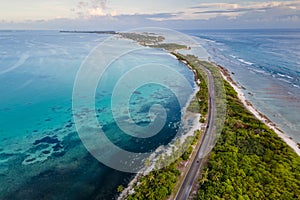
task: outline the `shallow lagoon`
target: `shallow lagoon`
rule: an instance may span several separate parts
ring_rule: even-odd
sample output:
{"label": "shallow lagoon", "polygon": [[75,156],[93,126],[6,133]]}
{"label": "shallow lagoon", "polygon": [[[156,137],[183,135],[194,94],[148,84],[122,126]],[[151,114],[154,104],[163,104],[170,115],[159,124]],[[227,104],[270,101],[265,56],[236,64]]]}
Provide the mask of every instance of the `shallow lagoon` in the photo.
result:
{"label": "shallow lagoon", "polygon": [[[0,33],[0,90],[1,94],[0,105],[0,169],[1,199],[110,199],[114,197],[117,186],[128,182],[133,174],[119,172],[105,166],[92,157],[82,144],[77,134],[73,118],[72,107],[72,96],[73,84],[78,70],[82,62],[94,47],[109,36],[108,35],[60,33],[53,31],[8,31]],[[174,136],[180,125],[181,117],[180,109],[173,94],[165,88],[155,85],[146,85],[138,89],[132,96],[130,101],[132,117],[136,123],[141,125],[149,123],[148,113],[150,106],[156,103],[163,105],[168,111],[168,120],[160,135],[152,140],[139,141],[133,140],[129,137],[121,137],[122,133],[114,122],[109,109],[110,92],[114,79],[104,81],[106,85],[101,84],[96,93],[96,112],[98,120],[102,124],[107,136],[115,143],[125,148],[137,151],[148,151],[169,142]],[[145,51],[139,51],[127,56],[114,64],[108,73],[122,74],[136,65],[144,63],[162,63],[172,67],[184,75],[193,86],[193,74],[182,63],[160,50],[145,48]],[[120,119],[127,113],[120,108]],[[185,94],[183,89],[182,93],[188,100],[190,94]],[[89,112],[88,108],[82,107],[82,112]],[[180,83],[176,83],[173,87],[177,87]]]}

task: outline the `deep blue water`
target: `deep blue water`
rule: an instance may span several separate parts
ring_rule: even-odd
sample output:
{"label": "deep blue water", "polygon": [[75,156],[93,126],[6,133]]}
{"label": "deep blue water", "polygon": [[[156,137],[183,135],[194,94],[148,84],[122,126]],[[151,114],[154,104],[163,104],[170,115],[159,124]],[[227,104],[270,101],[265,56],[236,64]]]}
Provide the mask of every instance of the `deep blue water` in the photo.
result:
{"label": "deep blue water", "polygon": [[[115,196],[117,187],[121,184],[125,186],[133,174],[120,172],[105,166],[98,161],[86,150],[78,136],[73,119],[73,114],[80,116],[91,111],[88,106],[82,105],[80,112],[74,113],[72,109],[72,93],[76,75],[82,63],[93,49],[100,43],[109,37],[108,35],[90,34],[78,34],[60,33],[56,31],[0,31],[0,177],[0,199],[111,199]],[[114,62],[104,75],[105,79],[100,81],[96,94],[95,106],[96,116],[106,135],[113,143],[126,150],[134,152],[150,152],[172,140],[181,124],[181,109],[174,94],[170,90],[159,85],[151,84],[138,88],[131,97],[129,102],[131,116],[135,123],[141,126],[146,126],[150,122],[149,109],[154,104],[160,104],[167,110],[167,120],[165,126],[156,136],[149,139],[139,139],[126,135],[117,125],[112,117],[110,99],[114,85],[117,79],[138,65],[160,63],[165,64],[184,75],[193,87],[193,73],[181,63],[161,50],[146,48],[138,51],[130,53]],[[180,83],[175,80],[172,84],[185,98],[185,103],[190,98],[191,92],[180,87]],[[125,111],[121,105],[117,118],[127,120]],[[112,54],[116,52],[118,45],[109,47]],[[127,40],[128,45],[138,45]],[[87,128],[93,129],[86,123]],[[103,150],[110,152],[109,148]],[[85,96],[81,96],[84,102]]]}
{"label": "deep blue water", "polygon": [[246,88],[245,94],[257,108],[263,112],[283,130],[287,134],[298,142],[300,142],[300,76],[300,29],[287,30],[229,30],[185,31],[190,34],[197,37],[199,41],[206,49],[210,55],[212,60],[232,71],[234,79]]}

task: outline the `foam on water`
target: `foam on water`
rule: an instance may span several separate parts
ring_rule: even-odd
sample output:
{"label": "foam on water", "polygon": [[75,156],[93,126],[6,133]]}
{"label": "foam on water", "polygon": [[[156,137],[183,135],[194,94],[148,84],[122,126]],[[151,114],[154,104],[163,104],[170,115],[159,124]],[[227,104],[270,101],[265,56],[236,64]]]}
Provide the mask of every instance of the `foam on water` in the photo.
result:
{"label": "foam on water", "polygon": [[[234,73],[233,78],[247,89],[246,95],[256,107],[269,117],[273,121],[287,134],[300,143],[300,114],[300,95],[299,91],[300,79],[300,59],[299,55],[300,49],[300,30],[295,29],[293,30],[234,30],[188,31],[188,33],[198,37],[203,40],[203,44],[214,61],[222,65]],[[248,92],[254,95],[247,95]]]}

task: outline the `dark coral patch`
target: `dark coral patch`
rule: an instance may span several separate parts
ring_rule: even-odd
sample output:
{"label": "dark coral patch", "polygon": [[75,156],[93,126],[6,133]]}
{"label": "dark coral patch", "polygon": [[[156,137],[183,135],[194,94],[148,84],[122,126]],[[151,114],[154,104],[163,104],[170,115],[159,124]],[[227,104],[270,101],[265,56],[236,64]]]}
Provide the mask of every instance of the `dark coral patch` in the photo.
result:
{"label": "dark coral patch", "polygon": [[45,150],[41,152],[44,154],[49,154],[51,152],[49,150]]}
{"label": "dark coral patch", "polygon": [[31,162],[32,162],[36,160],[36,158],[31,158],[24,161],[28,163]]}
{"label": "dark coral patch", "polygon": [[68,124],[64,127],[68,128],[71,128],[72,126],[71,122],[70,124]]}
{"label": "dark coral patch", "polygon": [[58,138],[47,136],[39,140],[37,140],[32,144],[36,145],[42,143],[44,143],[53,144],[61,142],[57,139]]}

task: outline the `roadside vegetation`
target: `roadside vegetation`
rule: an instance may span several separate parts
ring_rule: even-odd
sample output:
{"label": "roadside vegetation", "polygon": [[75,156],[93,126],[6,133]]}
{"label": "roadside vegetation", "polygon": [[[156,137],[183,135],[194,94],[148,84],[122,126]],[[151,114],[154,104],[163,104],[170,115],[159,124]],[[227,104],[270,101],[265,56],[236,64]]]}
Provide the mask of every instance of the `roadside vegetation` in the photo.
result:
{"label": "roadside vegetation", "polygon": [[220,137],[209,158],[207,166],[203,171],[199,184],[199,189],[197,199],[258,199],[300,199],[300,157],[271,130],[252,115],[243,105],[238,98],[237,94],[229,84],[225,82],[225,88],[227,96],[227,114],[224,128]]}
{"label": "roadside vegetation", "polygon": [[[201,135],[201,131],[196,131],[194,136],[189,136],[182,145],[179,140],[174,143],[175,147],[172,152],[171,155],[162,157],[159,158],[156,164],[156,168],[159,169],[151,171],[148,175],[141,177],[134,187],[134,193],[130,194],[125,198],[128,200],[142,200],[146,199],[151,200],[165,199],[173,193],[177,183],[179,179],[182,174],[182,169],[185,162],[188,161],[192,152],[194,147],[198,141],[198,140]],[[178,155],[180,157],[174,162],[170,162],[173,161]],[[160,168],[164,165],[165,167]]]}
{"label": "roadside vegetation", "polygon": [[[164,49],[171,52],[179,60],[189,65],[195,73],[199,79],[200,90],[188,108],[191,112],[199,112],[202,116],[206,116],[208,109],[208,97],[207,78],[206,74],[199,65],[201,65],[208,69],[213,75],[216,94],[216,106],[217,112],[216,129],[219,136],[215,146],[209,157],[207,165],[202,172],[199,182],[199,189],[196,199],[236,199],[240,200],[247,199],[300,199],[300,157],[271,130],[252,115],[243,105],[238,98],[234,89],[226,82],[223,79],[218,68],[210,63],[205,61],[201,61],[196,57],[192,55],[185,56],[178,53],[173,52],[174,44],[158,44],[164,39],[150,34],[144,34],[147,36],[129,35],[122,36],[136,41],[145,46],[150,46]],[[201,136],[201,132],[197,131],[195,137],[189,137],[183,145],[179,143],[174,145],[180,148],[174,149],[170,156],[160,158],[157,165],[163,165],[181,152],[182,146],[189,145],[186,152],[178,159],[171,164],[159,170],[152,171],[147,175],[139,179],[134,188],[134,193],[128,195],[126,199],[130,200],[145,199],[165,199],[175,192],[177,184],[182,176],[183,162],[189,159],[195,145]],[[206,118],[201,118],[203,123]],[[188,143],[193,140],[192,144]],[[124,188],[120,187],[120,191]]]}
{"label": "roadside vegetation", "polygon": [[199,59],[197,57],[189,55],[185,56],[181,54],[172,52],[173,55],[177,57],[177,59],[188,65],[193,71],[195,74],[196,81],[199,87],[199,91],[197,92],[196,96],[191,103],[188,108],[189,111],[202,114],[200,115],[202,116],[206,116],[208,111],[208,100],[209,96],[207,84],[207,76],[205,72],[199,67],[199,63],[195,62]]}

